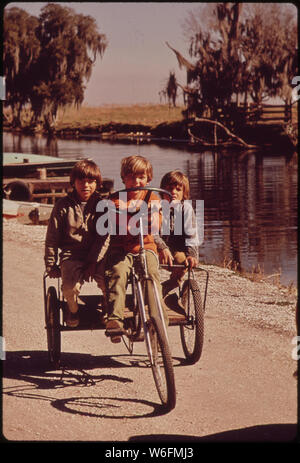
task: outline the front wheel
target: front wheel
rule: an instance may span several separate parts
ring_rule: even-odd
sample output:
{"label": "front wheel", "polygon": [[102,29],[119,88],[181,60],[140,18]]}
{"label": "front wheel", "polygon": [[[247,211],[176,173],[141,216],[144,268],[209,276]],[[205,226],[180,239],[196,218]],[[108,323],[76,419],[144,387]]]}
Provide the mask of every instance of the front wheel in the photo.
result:
{"label": "front wheel", "polygon": [[51,364],[54,368],[58,367],[60,363],[61,347],[61,340],[59,316],[59,310],[57,294],[55,289],[52,285],[48,289],[46,299],[46,308],[45,317],[47,333],[48,357]]}
{"label": "front wheel", "polygon": [[182,346],[187,362],[191,364],[196,363],[200,358],[202,353],[204,336],[204,311],[199,288],[197,282],[191,279],[185,281],[182,290],[182,295],[181,300],[186,312],[188,319],[186,324],[180,326],[180,333]]}
{"label": "front wheel", "polygon": [[167,339],[162,326],[161,320],[153,317],[152,317],[147,321],[147,326],[149,334],[152,354],[152,359],[150,355],[150,358],[152,371],[157,390],[162,403],[168,412],[176,406],[176,399],[175,380],[172,359]]}

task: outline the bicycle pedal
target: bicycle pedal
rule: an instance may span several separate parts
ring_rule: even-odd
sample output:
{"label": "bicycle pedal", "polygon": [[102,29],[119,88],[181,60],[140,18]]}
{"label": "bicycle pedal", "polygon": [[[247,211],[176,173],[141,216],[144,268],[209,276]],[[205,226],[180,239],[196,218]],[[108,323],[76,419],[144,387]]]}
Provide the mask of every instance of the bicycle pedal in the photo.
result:
{"label": "bicycle pedal", "polygon": [[132,337],[132,340],[135,342],[143,342],[145,339],[144,332],[140,332],[139,334]]}
{"label": "bicycle pedal", "polygon": [[107,330],[106,329],[105,334],[108,337],[122,336],[127,334],[125,330],[121,328],[117,329],[113,329]]}

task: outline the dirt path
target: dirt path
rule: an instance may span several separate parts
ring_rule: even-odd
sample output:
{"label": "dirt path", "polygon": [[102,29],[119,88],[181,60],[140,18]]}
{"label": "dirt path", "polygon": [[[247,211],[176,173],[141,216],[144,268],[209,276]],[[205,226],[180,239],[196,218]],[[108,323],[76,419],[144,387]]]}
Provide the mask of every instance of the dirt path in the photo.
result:
{"label": "dirt path", "polygon": [[[297,382],[293,375],[297,365],[292,356],[292,340],[296,334],[294,314],[295,297],[272,286],[251,282],[225,270],[209,267],[210,281],[205,322],[205,339],[202,357],[196,365],[190,366],[185,365],[177,326],[169,328],[175,371],[177,395],[177,407],[167,415],[160,412],[159,401],[150,370],[144,365],[145,353],[144,344],[139,344],[131,357],[122,344],[112,345],[102,331],[87,331],[62,334],[62,359],[65,370],[53,371],[48,368],[42,289],[43,261],[43,248],[41,243],[44,233],[43,227],[20,228],[8,225],[4,229],[3,260],[3,333],[6,349],[6,359],[3,363],[3,433],[6,439],[14,441],[103,441],[103,452],[118,448],[117,441],[129,441],[128,445],[139,442],[150,442],[153,448],[157,442],[169,442],[169,447],[183,441],[185,449],[192,443],[207,441],[288,441],[295,437],[297,418]],[[30,241],[24,242],[24,233],[30,235]]]}

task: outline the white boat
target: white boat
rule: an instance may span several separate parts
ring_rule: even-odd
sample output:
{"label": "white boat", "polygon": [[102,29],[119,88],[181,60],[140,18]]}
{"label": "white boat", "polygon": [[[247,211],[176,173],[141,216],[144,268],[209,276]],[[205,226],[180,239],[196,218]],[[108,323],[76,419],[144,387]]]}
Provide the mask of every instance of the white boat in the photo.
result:
{"label": "white boat", "polygon": [[36,224],[47,223],[50,217],[53,208],[53,204],[45,204],[34,202],[30,202],[16,201],[4,199],[2,201],[2,212],[3,218],[8,219],[15,219],[19,222],[25,224]]}
{"label": "white boat", "polygon": [[52,156],[27,153],[16,153],[14,152],[10,153],[7,152],[3,153],[3,165],[15,164],[32,163],[37,163],[64,162],[67,160],[65,159]]}
{"label": "white boat", "polygon": [[43,169],[47,174],[51,172],[57,175],[67,175],[79,159],[67,159],[44,155],[40,155],[27,153],[9,153],[5,152],[3,155],[3,178],[20,177],[26,177],[31,176],[36,177],[36,173],[39,169]]}

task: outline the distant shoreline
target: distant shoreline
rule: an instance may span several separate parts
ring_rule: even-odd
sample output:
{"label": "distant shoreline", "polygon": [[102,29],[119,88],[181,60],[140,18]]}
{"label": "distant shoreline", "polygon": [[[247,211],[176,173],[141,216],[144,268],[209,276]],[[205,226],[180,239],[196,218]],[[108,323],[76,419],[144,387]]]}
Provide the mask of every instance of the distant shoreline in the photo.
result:
{"label": "distant shoreline", "polygon": [[[108,141],[124,143],[146,143],[181,144],[190,148],[203,149],[234,148],[246,150],[247,146],[242,146],[235,140],[222,137],[224,133],[218,136],[216,145],[211,134],[211,127],[204,123],[200,124],[191,119],[184,119],[182,113],[184,106],[172,107],[165,105],[154,105],[111,106],[95,107],[68,108],[58,113],[57,125],[50,135],[56,137],[66,139],[97,139],[103,141]],[[240,127],[234,133],[249,145],[254,145],[257,150],[266,148],[293,151],[297,150],[294,138],[286,132],[281,124],[257,125]],[[32,129],[28,124],[25,113],[22,128],[12,128],[8,120],[4,121],[4,130],[11,132],[32,135],[36,134],[49,135],[40,128]],[[195,133],[195,138],[191,137],[191,132]]]}

